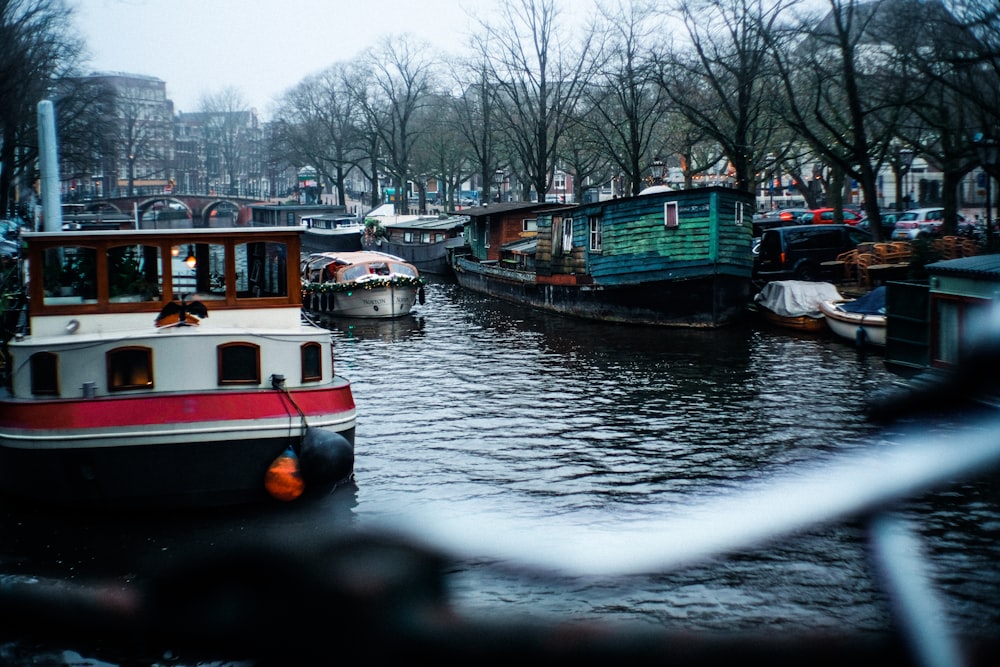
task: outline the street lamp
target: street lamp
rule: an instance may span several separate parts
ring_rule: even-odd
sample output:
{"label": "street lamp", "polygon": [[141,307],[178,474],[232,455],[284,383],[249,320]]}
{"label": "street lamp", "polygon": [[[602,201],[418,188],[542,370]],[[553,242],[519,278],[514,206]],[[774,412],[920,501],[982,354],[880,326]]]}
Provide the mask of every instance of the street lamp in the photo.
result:
{"label": "street lamp", "polygon": [[653,160],[651,164],[651,173],[653,185],[661,185],[663,182],[663,174],[664,164],[657,155]]}
{"label": "street lamp", "polygon": [[502,185],[505,178],[505,172],[501,169],[498,168],[495,172],[494,176],[496,185],[496,194],[495,201],[499,203],[502,201]]}
{"label": "street lamp", "polygon": [[985,186],[986,207],[985,212],[986,236],[988,248],[992,246],[992,207],[991,190],[992,172],[998,164],[998,142],[992,138],[984,138],[981,133],[977,133],[975,140],[981,165],[986,173]]}

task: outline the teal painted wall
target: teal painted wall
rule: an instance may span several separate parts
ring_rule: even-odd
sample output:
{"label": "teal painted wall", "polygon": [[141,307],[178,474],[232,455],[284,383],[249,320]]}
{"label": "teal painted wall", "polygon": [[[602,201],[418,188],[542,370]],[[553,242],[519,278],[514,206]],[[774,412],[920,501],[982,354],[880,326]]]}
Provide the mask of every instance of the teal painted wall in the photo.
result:
{"label": "teal painted wall", "polygon": [[[574,223],[573,246],[585,249],[587,273],[598,283],[613,284],[682,277],[686,274],[704,274],[708,265],[715,271],[749,276],[753,267],[751,254],[753,195],[725,188],[707,188],[647,195],[583,205],[572,210]],[[590,216],[599,216],[602,227],[602,252],[589,251]],[[548,260],[540,255],[537,266],[539,274],[564,272],[562,259]],[[678,227],[668,229],[664,223],[664,204],[671,201],[678,203]],[[551,239],[552,213],[544,213],[537,218],[540,239]],[[738,214],[742,207],[742,223]]]}

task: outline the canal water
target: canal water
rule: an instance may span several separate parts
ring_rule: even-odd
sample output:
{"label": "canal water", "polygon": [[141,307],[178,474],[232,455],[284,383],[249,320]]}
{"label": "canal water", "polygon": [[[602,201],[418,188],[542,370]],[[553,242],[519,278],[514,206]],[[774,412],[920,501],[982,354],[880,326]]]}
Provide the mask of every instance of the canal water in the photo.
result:
{"label": "canal water", "polygon": [[[919,414],[888,425],[869,422],[864,409],[896,380],[878,352],[859,350],[844,340],[772,328],[751,318],[720,331],[676,330],[595,323],[545,315],[469,293],[448,280],[428,284],[425,303],[406,319],[382,322],[329,320],[338,373],[351,379],[358,410],[356,483],[300,509],[154,521],[136,517],[60,519],[5,507],[0,577],[28,574],[80,581],[98,575],[129,583],[143,579],[145,563],[184,559],[191,551],[261,534],[278,524],[296,527],[299,540],[357,528],[403,536],[448,555],[445,582],[448,602],[462,617],[527,619],[539,625],[579,620],[679,633],[741,633],[764,637],[817,634],[878,637],[895,631],[889,605],[869,562],[865,527],[860,521],[834,521],[691,563],[675,557],[694,538],[688,533],[643,535],[643,528],[686,517],[690,510],[758,490],[789,488],[789,503],[812,503],[820,514],[824,504],[794,491],[794,483],[837,461],[902,447],[913,437],[952,438],[958,448],[973,418],[960,414]],[[989,477],[963,480],[904,502],[896,510],[917,533],[950,627],[961,637],[997,639],[1000,617],[1000,491],[994,471]],[[724,513],[703,522],[709,532],[734,530]],[[25,648],[0,635],[0,649],[16,655]],[[774,518],[766,513],[751,520],[765,526]]]}

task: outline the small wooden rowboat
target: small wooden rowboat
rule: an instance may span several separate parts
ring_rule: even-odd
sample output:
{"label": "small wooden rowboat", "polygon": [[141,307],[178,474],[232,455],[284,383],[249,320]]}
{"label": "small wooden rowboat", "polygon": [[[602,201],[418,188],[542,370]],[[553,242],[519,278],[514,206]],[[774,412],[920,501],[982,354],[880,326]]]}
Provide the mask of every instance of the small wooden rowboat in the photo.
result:
{"label": "small wooden rowboat", "polygon": [[756,310],[769,322],[775,325],[799,331],[818,333],[827,329],[825,318],[818,305],[824,300],[842,299],[834,284],[822,282],[788,280],[768,282],[755,298]]}

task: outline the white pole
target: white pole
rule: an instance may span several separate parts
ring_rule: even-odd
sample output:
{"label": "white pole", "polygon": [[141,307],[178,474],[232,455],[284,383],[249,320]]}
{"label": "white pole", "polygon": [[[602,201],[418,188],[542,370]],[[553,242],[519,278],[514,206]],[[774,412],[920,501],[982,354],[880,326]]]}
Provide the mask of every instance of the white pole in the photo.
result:
{"label": "white pole", "polygon": [[59,189],[59,169],[56,137],[54,108],[51,101],[43,100],[38,103],[37,112],[38,118],[40,173],[40,182],[44,221],[43,229],[47,232],[57,232],[62,230],[62,216],[61,201]]}

